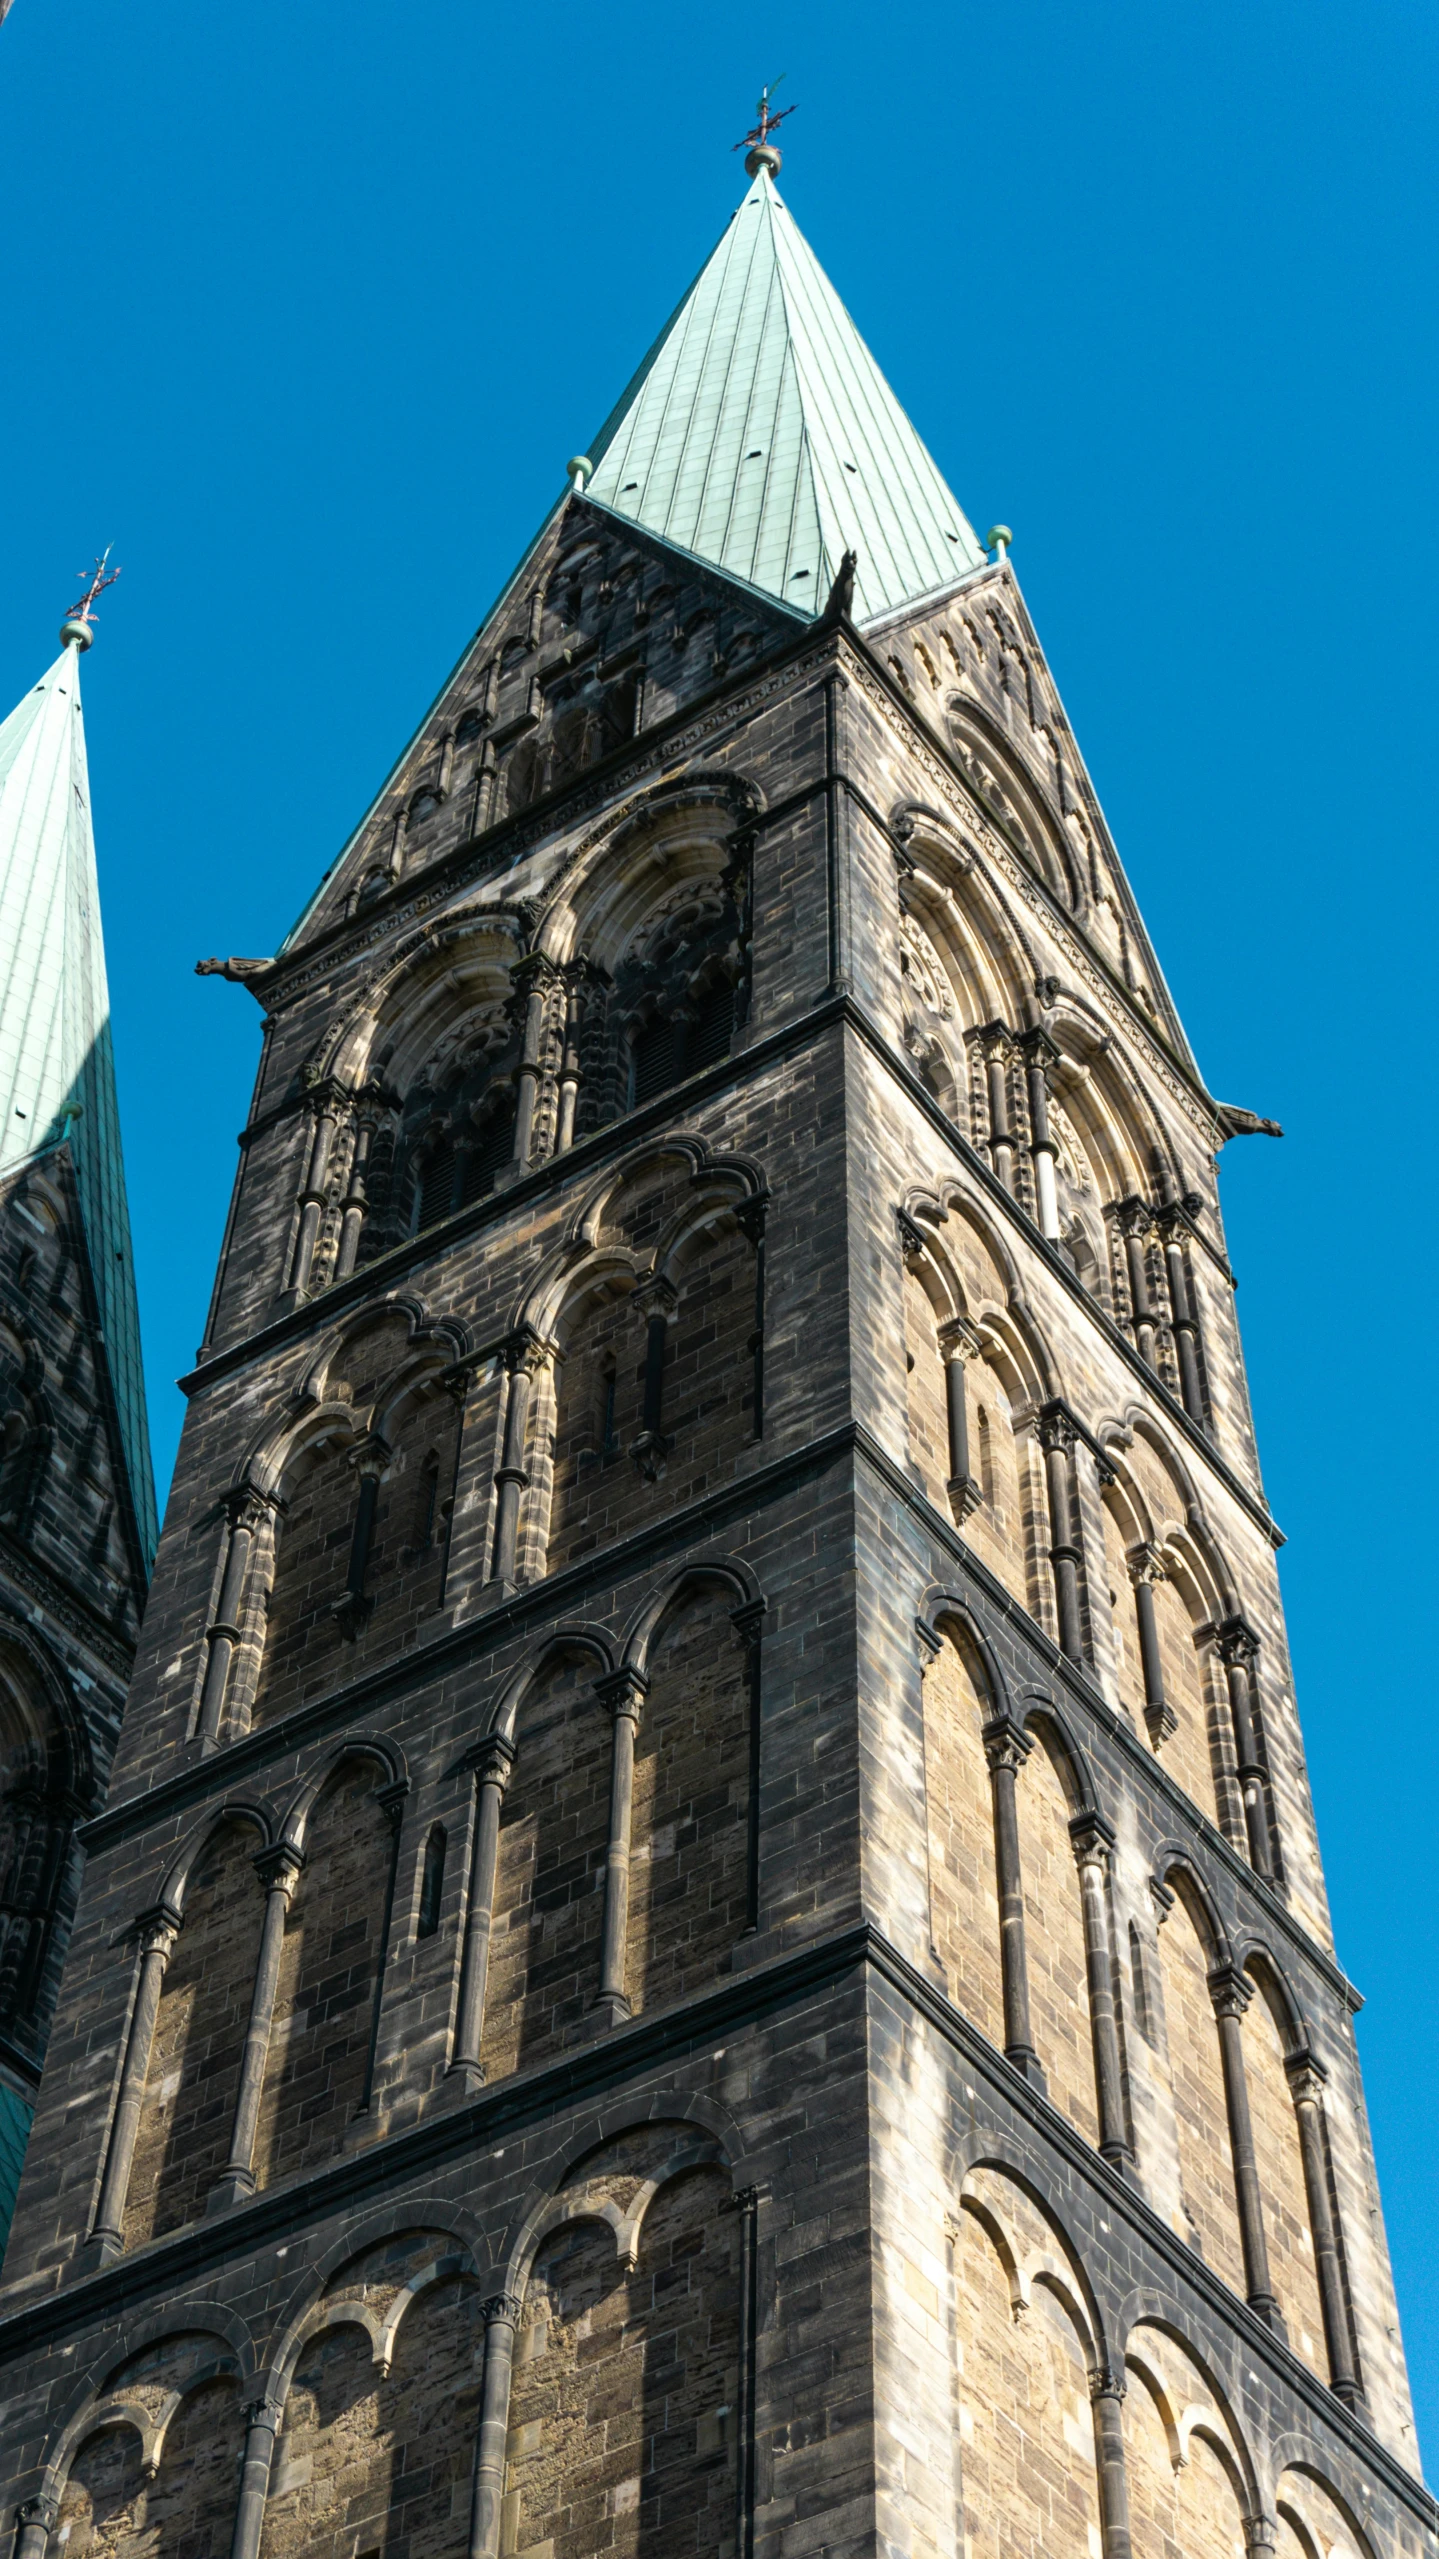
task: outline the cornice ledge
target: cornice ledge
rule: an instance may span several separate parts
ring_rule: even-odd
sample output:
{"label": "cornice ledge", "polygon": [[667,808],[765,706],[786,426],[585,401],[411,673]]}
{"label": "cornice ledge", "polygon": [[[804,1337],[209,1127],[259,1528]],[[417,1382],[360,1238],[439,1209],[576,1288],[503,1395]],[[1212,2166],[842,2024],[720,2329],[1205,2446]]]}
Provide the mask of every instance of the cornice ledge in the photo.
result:
{"label": "cornice ledge", "polygon": [[856,1425],[847,1422],[736,1478],[681,1510],[672,1512],[559,1572],[522,1587],[507,1600],[461,1620],[431,1642],[228,1745],[210,1752],[152,1786],[113,1802],[75,1834],[88,1855],[95,1855],[178,1808],[232,1787],[236,1781],[334,1727],[358,1719],[459,1663],[486,1654],[531,1620],[566,1611],[585,1590],[629,1576],[657,1554],[680,1550],[728,1519],[780,1494],[806,1475],[819,1473],[856,1447]]}

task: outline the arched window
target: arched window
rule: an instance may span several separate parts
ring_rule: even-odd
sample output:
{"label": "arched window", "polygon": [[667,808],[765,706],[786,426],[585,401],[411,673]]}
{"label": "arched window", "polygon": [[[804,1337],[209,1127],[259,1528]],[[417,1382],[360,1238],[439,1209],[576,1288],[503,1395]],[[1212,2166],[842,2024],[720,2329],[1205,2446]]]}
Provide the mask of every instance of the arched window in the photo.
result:
{"label": "arched window", "polygon": [[576,2196],[576,2215],[541,2243],[526,2287],[509,2413],[506,2547],[572,2559],[610,2548],[634,2559],[711,2559],[734,2550],[739,2448],[745,2413],[737,2383],[741,2354],[741,2224],[724,2171],[704,2164],[665,2178],[663,2151],[674,2143],[675,2128],[657,2128],[611,2144],[590,2166],[593,2189],[639,2195],[658,2177],[628,2259],[618,2252],[613,2231],[583,2211],[584,2189]]}

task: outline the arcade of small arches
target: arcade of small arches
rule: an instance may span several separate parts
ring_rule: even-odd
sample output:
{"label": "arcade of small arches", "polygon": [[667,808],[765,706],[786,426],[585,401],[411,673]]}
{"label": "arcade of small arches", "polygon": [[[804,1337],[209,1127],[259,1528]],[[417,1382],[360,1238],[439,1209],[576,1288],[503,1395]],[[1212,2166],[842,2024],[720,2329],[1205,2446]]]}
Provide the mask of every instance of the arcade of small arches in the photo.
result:
{"label": "arcade of small arches", "polygon": [[[717,1555],[656,1586],[620,1644],[582,1624],[550,1635],[498,1696],[476,1741],[417,1799],[395,1746],[369,1735],[341,1742],[287,1804],[230,1800],[188,1842],[136,1923],[135,1968],[91,2240],[102,2263],[323,2162],[383,2124],[406,2001],[448,2021],[406,2103],[451,2084],[468,2091],[543,2064],[585,2039],[724,1979],[742,1940],[760,1925],[762,1594],[739,1562]],[[930,1962],[952,2005],[1314,2370],[1351,2406],[1362,2392],[1319,2058],[1279,1961],[1261,1940],[1229,1938],[1198,1852],[1167,1847],[1138,1906],[1118,1905],[1111,1859],[1116,1827],[1062,1711],[1048,1695],[1012,1699],[963,1600],[937,1591],[920,1619]]]}
{"label": "arcade of small arches", "polygon": [[908,1452],[911,1472],[934,1508],[953,1523],[1008,1592],[1127,1713],[1187,1796],[1261,1875],[1284,1889],[1284,1861],[1267,1753],[1259,1639],[1241,1611],[1234,1581],[1191,1481],[1160,1422],[1140,1408],[1088,1430],[1065,1397],[1056,1361],[1026,1302],[1004,1240],[977,1202],[956,1185],[942,1194],[910,1194],[899,1219],[904,1277]]}
{"label": "arcade of small arches", "polygon": [[922,1619],[924,1758],[932,1961],[953,2003],[1124,2177],[1134,2177],[1187,2244],[1351,2406],[1362,2392],[1324,2104],[1325,2071],[1312,2050],[1302,2012],[1272,1951],[1256,1938],[1237,1950],[1226,1933],[1198,1858],[1177,1846],[1161,1852],[1144,1904],[1121,1922],[1111,1866],[1115,1836],[1084,1754],[1050,1696],[1012,1697],[965,1602],[935,1592]]}
{"label": "arcade of small arches", "polygon": [[759,1647],[764,1602],[744,1566],[719,1556],[657,1584],[619,1645],[584,1625],[550,1635],[500,1693],[481,1733],[418,1803],[397,1748],[375,1735],[353,1735],[282,1805],[237,1797],[208,1818],[171,1864],[136,1926],[134,1975],[90,2241],[102,2263],[321,2163],[380,2125],[388,2097],[399,2008],[415,1992],[449,2020],[435,2053],[436,2084],[458,2094],[543,2063],[632,2016],[699,1991],[723,1976],[758,1915]]}
{"label": "arcade of small arches", "polygon": [[304,1173],[285,1250],[282,1286],[305,1297],[570,1148],[576,1140],[669,1092],[727,1055],[747,1015],[749,963],[749,827],[758,795],[730,777],[692,776],[681,793],[660,788],[570,865],[539,906],[485,907],[414,937],[302,1079],[308,1128]]}
{"label": "arcade of small arches", "polygon": [[[204,2559],[345,2559],[404,2550],[413,2559],[484,2559],[545,2546],[559,2559],[587,2559],[598,2546],[643,2559],[710,2559],[753,2549],[757,2503],[770,2493],[757,2344],[784,2305],[763,2202],[724,2118],[700,2100],[660,2101],[638,2121],[582,2133],[558,2177],[534,2194],[491,2254],[466,2211],[418,2199],[353,2228],[297,2285],[263,2344],[231,2313],[192,2305],[131,2335],[78,2383],[19,2517],[16,2559],[133,2559],[157,2549]],[[927,2526],[943,2547],[1012,2550],[1018,2559],[1233,2559],[1237,2551],[1291,2559],[1377,2559],[1362,2496],[1305,2431],[1262,2440],[1177,2300],[1139,2293],[1106,2317],[1082,2247],[1018,2165],[979,2138],[945,2216],[933,2336],[949,2367],[945,2423],[953,2469],[927,2480]]]}
{"label": "arcade of small arches", "polygon": [[224,1526],[194,1717],[206,1745],[236,1739],[432,1628],[460,1560],[466,1587],[530,1582],[723,1483],[754,1457],[763,1433],[764,1186],[751,1163],[712,1156],[699,1140],[674,1138],[641,1150],[590,1187],[555,1250],[541,1262],[502,1339],[476,1350],[457,1321],[431,1322],[418,1301],[394,1298],[366,1307],[315,1362],[286,1420],[253,1449],[223,1501]]}
{"label": "arcade of small arches", "polygon": [[[287,1291],[304,1298],[721,1061],[741,1034],[749,1006],[752,832],[761,797],[743,777],[699,775],[657,791],[578,850],[543,896],[513,910],[484,906],[413,937],[305,1070],[305,1166],[279,1274]],[[950,820],[917,803],[901,803],[890,819],[898,860],[898,1029],[904,1055],[933,1100],[1200,1429],[1215,1428],[1202,1316],[1202,1266],[1229,1277],[1175,1144],[1094,1007],[1053,978],[1004,892]]]}
{"label": "arcade of small arches", "polygon": [[1199,1428],[1212,1432],[1214,1420],[1203,1333],[1198,1266],[1211,1261],[1228,1280],[1222,1256],[1203,1233],[1201,1202],[1172,1139],[1095,1008],[1052,976],[1000,884],[988,876],[973,846],[942,813],[910,801],[891,813],[891,834],[898,847],[902,1043],[908,1062],[931,1097]]}

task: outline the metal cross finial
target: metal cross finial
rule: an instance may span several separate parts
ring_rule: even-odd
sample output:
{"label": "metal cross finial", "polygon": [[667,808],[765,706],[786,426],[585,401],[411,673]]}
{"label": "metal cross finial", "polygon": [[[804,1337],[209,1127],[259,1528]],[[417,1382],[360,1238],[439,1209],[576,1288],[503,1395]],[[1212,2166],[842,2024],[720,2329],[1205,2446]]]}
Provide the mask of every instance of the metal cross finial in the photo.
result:
{"label": "metal cross finial", "polygon": [[93,606],[99,595],[116,582],[123,570],[119,568],[106,574],[108,560],[113,545],[108,545],[104,553],[95,558],[93,573],[82,571],[75,574],[83,581],[89,573],[90,581],[84,594],[68,618],[88,626],[93,618]]}
{"label": "metal cross finial", "polygon": [[762,89],[757,105],[757,124],[732,149],[747,148],[746,169],[755,175],[760,165],[778,169],[780,154],[769,138],[784,117],[796,111],[794,104],[773,114],[770,110],[770,100],[785,75],[780,75]]}

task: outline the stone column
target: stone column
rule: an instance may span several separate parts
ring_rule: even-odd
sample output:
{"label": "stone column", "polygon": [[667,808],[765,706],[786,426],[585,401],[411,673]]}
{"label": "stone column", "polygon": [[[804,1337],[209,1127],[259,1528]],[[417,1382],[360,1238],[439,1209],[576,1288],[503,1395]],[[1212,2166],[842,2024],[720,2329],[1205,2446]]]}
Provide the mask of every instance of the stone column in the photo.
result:
{"label": "stone column", "polygon": [[1267,2559],[1277,2550],[1277,2520],[1263,2515],[1245,2517],[1243,2523],[1246,2559]]}
{"label": "stone column", "polygon": [[1018,1044],[1024,1056],[1030,1123],[1030,1151],[1034,1177],[1037,1223],[1046,1239],[1057,1243],[1060,1233],[1055,1166],[1057,1151],[1049,1125],[1049,1073],[1059,1060],[1059,1052],[1043,1028],[1034,1028],[1023,1034]]}
{"label": "stone column", "polygon": [[661,1476],[670,1445],[662,1429],[664,1361],[669,1328],[678,1300],[668,1282],[654,1274],[637,1284],[633,1297],[637,1311],[644,1315],[647,1328],[641,1430],[629,1451],[645,1481],[654,1482]]}
{"label": "stone column", "polygon": [[761,1827],[761,1752],[762,1734],[761,1633],[766,1604],[762,1599],[743,1604],[729,1614],[745,1648],[748,1738],[747,1859],[746,1876],[746,1933],[757,1929],[759,1921],[759,1862]]}
{"label": "stone column", "polygon": [[364,1098],[357,1114],[354,1140],[336,1260],[336,1281],[347,1278],[354,1270],[367,1207],[366,1178],[380,1111],[386,1105],[380,1095],[372,1094]]}
{"label": "stone column", "polygon": [[1322,2065],[1307,2050],[1287,2057],[1285,2067],[1295,2108],[1332,2390],[1346,2406],[1362,2410],[1363,2401],[1358,2379],[1344,2282],[1340,2233],[1332,2206],[1323,2092],[1325,2075]]}
{"label": "stone column", "polygon": [[1259,1757],[1253,1705],[1253,1680],[1260,1639],[1240,1616],[1227,1619],[1219,1630],[1218,1649],[1226,1673],[1236,1752],[1237,1772],[1242,1794],[1250,1859],[1257,1873],[1272,1880],[1273,1868],[1269,1831],[1265,1771]]}
{"label": "stone column", "polygon": [[1155,1370],[1155,1319],[1149,1296],[1145,1241],[1155,1221],[1151,1206],[1135,1194],[1111,1206],[1108,1212],[1123,1240],[1135,1344],[1146,1365]]}
{"label": "stone column", "polygon": [[558,971],[545,955],[533,951],[514,965],[511,975],[517,993],[512,1001],[522,1021],[522,1042],[518,1076],[513,1165],[516,1175],[529,1168],[540,1077],[548,990],[557,981]]}
{"label": "stone column", "polygon": [[949,1468],[947,1489],[955,1521],[960,1524],[982,1504],[982,1487],[972,1475],[966,1400],[966,1363],[981,1352],[981,1339],[975,1327],[963,1316],[952,1319],[939,1328],[938,1343],[945,1370]]}
{"label": "stone column", "polygon": [[988,1148],[994,1171],[1006,1190],[1014,1194],[1014,1138],[1009,1116],[1008,1069],[1014,1046],[1011,1033],[1003,1023],[996,1021],[987,1025],[976,1034],[985,1064],[990,1132]]}
{"label": "stone column", "polygon": [[1093,2417],[1103,2559],[1132,2559],[1122,2419],[1126,2380],[1123,2370],[1101,2365],[1090,2374],[1090,2392]]}
{"label": "stone column", "polygon": [[505,1347],[508,1384],[501,1465],[497,1472],[498,1497],[492,1579],[501,1584],[514,1584],[521,1497],[530,1480],[525,1462],[529,1405],[535,1374],[548,1348],[528,1326],[512,1337]]}
{"label": "stone column", "polygon": [[1145,1722],[1155,1751],[1177,1728],[1177,1718],[1165,1695],[1154,1587],[1166,1578],[1165,1564],[1157,1548],[1146,1542],[1134,1547],[1127,1558],[1134,1594],[1144,1693]]}
{"label": "stone column", "polygon": [[764,1436],[766,1260],[766,1229],[768,1194],[763,1193],[743,1204],[735,1212],[736,1223],[751,1245],[754,1255],[754,1322],[750,1345],[752,1364],[752,1427],[754,1439]]}
{"label": "stone column", "polygon": [[482,2304],[486,2327],[480,2418],[476,2447],[468,2559],[498,2559],[507,2471],[507,2448],[510,2392],[515,2335],[523,2305],[519,2296],[501,2294]]}
{"label": "stone column", "polygon": [[91,2238],[103,2266],[122,2254],[124,2213],[156,2022],[166,1968],[182,1923],[179,1912],[162,1903],[144,1915],[139,1923],[140,1949],[138,1977],[98,2206]]}
{"label": "stone column", "polygon": [[607,1846],[600,1985],[595,2007],[609,2025],[621,2024],[632,2012],[625,1985],[628,1926],[635,1744],[642,1703],[649,1681],[637,1669],[628,1666],[595,1683],[597,1695],[610,1707],[614,1721],[608,1842]]}
{"label": "stone column", "polygon": [[1040,1444],[1044,1454],[1051,1527],[1050,1555],[1054,1578],[1061,1649],[1072,1662],[1082,1665],[1084,1659],[1079,1587],[1079,1551],[1074,1538],[1073,1454],[1078,1434],[1074,1419],[1057,1400],[1044,1407],[1039,1417]]}
{"label": "stone column", "polygon": [[1208,1976],[1218,2029],[1247,2295],[1250,2308],[1282,2336],[1283,2323],[1270,2278],[1243,2057],[1242,2022],[1251,1994],[1248,1984],[1233,1967],[1224,1967]]}
{"label": "stone column", "polygon": [[236,2515],[229,2559],[258,2559],[276,2438],[283,2422],[283,2410],[268,2399],[262,2399],[246,2407],[246,2434]]}
{"label": "stone column", "polygon": [[356,2112],[356,2120],[369,2114],[373,2102],[384,2004],[386,1977],[397,1880],[404,1804],[408,1791],[408,1779],[400,1779],[379,1790],[375,1799],[390,1830],[390,1849],[387,1865],[366,2071],[361,2099]]}
{"label": "stone column", "polygon": [[477,1793],[476,1829],[468,1897],[454,2050],[450,2071],[461,2075],[467,2089],[484,2084],[481,2057],[502,1803],[516,1755],[514,1742],[495,1732],[482,1741],[473,1761]]}
{"label": "stone column", "polygon": [[1183,1244],[1188,1221],[1183,1204],[1172,1203],[1156,1212],[1155,1223],[1163,1239],[1173,1330],[1180,1373],[1182,1403],[1190,1418],[1204,1428],[1206,1421],[1199,1355],[1199,1328],[1191,1301]]}
{"label": "stone column", "polygon": [[568,1151],[572,1143],[581,1075],[580,1041],[583,1022],[585,989],[590,973],[588,962],[571,962],[564,971],[566,994],[564,1034],[559,1086],[555,1148],[556,1154]]}
{"label": "stone column", "polygon": [[198,1729],[202,1744],[213,1746],[219,1739],[231,1666],[240,1635],[240,1619],[252,1547],[267,1512],[281,1507],[276,1499],[247,1484],[232,1489],[224,1498],[228,1539],[216,1613],[205,1633],[208,1652],[201,1695]]}
{"label": "stone column", "polygon": [[17,2532],[13,2559],[44,2559],[50,2535],[58,2519],[59,2503],[54,2497],[44,2496],[25,2501],[17,2509]]}
{"label": "stone column", "polygon": [[301,1196],[301,1213],[288,1285],[298,1295],[307,1289],[326,1201],[326,1185],[330,1156],[343,1097],[334,1085],[325,1084],[312,1099],[313,1123],[305,1188]]}
{"label": "stone column", "polygon": [[756,2494],[755,2457],[758,2343],[759,2339],[758,2220],[760,2189],[737,2188],[730,2201],[740,2220],[740,2326],[736,2405],[736,2551],[741,2559],[753,2559]]}
{"label": "stone column", "polygon": [[1030,2081],[1043,2088],[1043,2074],[1031,2037],[1028,1996],[1022,1877],[1017,1820],[1016,1780],[1032,1746],[1026,1734],[1003,1715],[985,1726],[983,1738],[991,1782],[1006,2058]]}
{"label": "stone column", "polygon": [[255,2192],[253,2155],[283,1949],[286,1920],[295,1885],[304,1864],[302,1852],[286,1841],[260,1852],[253,1860],[267,1895],[227,2164],[207,2198],[207,2211],[221,2211]]}
{"label": "stone column", "polygon": [[1088,1991],[1101,2155],[1122,2175],[1134,2164],[1126,2120],[1115,1996],[1108,1891],[1109,1863],[1115,1835],[1109,1824],[1096,1812],[1083,1812],[1070,1822],[1070,1832],[1080,1880]]}

